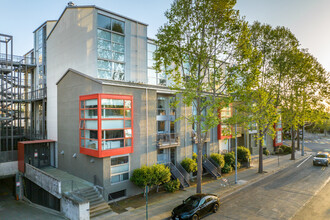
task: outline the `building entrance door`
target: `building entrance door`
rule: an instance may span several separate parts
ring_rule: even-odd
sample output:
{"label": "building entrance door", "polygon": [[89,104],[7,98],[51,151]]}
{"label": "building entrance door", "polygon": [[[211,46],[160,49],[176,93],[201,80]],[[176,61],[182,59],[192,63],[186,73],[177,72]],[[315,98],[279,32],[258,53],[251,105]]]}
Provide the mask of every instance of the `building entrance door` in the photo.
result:
{"label": "building entrance door", "polygon": [[170,151],[170,160],[175,166],[176,162],[176,148],[171,148]]}

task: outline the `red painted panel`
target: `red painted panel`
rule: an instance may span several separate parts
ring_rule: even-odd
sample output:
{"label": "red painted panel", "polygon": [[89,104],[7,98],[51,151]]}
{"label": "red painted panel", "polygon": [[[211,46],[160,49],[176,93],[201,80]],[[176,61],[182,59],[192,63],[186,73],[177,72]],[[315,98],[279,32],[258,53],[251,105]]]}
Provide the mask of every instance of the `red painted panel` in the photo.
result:
{"label": "red painted panel", "polygon": [[[98,119],[97,117],[98,125],[98,150],[95,150],[81,147],[81,136],[79,136],[79,143],[80,153],[100,158],[125,154],[132,153],[134,152],[134,128],[133,130],[134,125],[134,121],[133,117],[134,113],[133,104],[133,96],[129,95],[121,95],[107,94],[102,93],[98,94],[94,94],[81,96],[80,95],[79,100],[98,99]],[[117,99],[130,100],[131,102],[131,119],[130,117],[131,123],[132,136],[131,138],[132,146],[128,147],[118,148],[116,149],[102,150],[102,109],[101,102],[102,98],[109,99]],[[81,118],[80,113],[79,114],[80,120],[87,120]],[[108,120],[112,120],[116,118],[111,118],[113,119],[105,119]],[[79,110],[80,108],[80,101],[79,103]],[[122,119],[126,121],[126,118]],[[80,130],[79,128],[79,132],[80,134]]]}
{"label": "red painted panel", "polygon": [[24,159],[24,142],[18,142],[18,170],[23,173],[25,172]]}

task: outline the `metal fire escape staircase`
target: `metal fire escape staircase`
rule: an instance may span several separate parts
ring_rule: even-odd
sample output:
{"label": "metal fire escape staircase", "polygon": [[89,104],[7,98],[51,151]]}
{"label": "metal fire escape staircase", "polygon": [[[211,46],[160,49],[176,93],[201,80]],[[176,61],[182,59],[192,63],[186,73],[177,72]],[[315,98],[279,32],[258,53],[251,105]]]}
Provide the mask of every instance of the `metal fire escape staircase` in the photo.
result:
{"label": "metal fire escape staircase", "polygon": [[221,176],[221,174],[217,168],[211,161],[204,157],[202,163],[203,168],[214,177],[216,178],[220,178]]}
{"label": "metal fire escape staircase", "polygon": [[[181,188],[185,188],[190,186],[189,181],[189,174],[179,165],[175,166],[172,162],[170,162],[166,164],[170,169],[171,174],[174,179],[178,179],[180,181],[181,187]],[[179,169],[177,168],[180,167]],[[182,172],[179,171],[181,170]],[[187,178],[188,175],[188,180]]]}

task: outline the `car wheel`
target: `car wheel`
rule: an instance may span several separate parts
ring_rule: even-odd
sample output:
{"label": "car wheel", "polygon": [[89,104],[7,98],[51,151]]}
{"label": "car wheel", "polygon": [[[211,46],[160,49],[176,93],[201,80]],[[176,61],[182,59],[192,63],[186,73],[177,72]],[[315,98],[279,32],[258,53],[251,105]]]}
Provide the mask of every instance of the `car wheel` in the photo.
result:
{"label": "car wheel", "polygon": [[192,220],[199,220],[199,216],[196,214],[195,213],[192,217]]}
{"label": "car wheel", "polygon": [[215,214],[219,209],[219,204],[216,203],[216,205],[215,203],[212,210]]}

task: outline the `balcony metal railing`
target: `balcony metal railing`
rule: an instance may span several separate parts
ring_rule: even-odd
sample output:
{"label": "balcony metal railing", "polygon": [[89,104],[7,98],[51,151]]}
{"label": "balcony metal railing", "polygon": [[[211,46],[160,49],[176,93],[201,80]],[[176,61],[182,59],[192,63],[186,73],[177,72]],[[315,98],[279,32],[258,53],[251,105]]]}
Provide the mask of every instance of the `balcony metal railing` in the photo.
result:
{"label": "balcony metal railing", "polygon": [[180,145],[179,137],[177,133],[165,133],[161,134],[157,134],[157,147],[162,148],[174,147]]}
{"label": "balcony metal railing", "polygon": [[[194,130],[193,132],[192,130],[191,135],[193,143],[197,144],[198,143],[197,134]],[[202,139],[205,137],[205,143],[206,142],[210,142],[210,132],[207,132],[206,134],[206,138],[205,135],[205,133],[202,133]]]}
{"label": "balcony metal railing", "polygon": [[[13,63],[19,63],[27,65],[34,65],[35,63],[35,59],[33,57],[29,56],[21,56],[13,55]],[[11,56],[10,54],[0,53],[0,61],[5,62],[9,65],[10,65],[11,60]]]}

